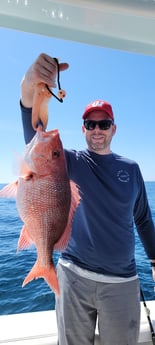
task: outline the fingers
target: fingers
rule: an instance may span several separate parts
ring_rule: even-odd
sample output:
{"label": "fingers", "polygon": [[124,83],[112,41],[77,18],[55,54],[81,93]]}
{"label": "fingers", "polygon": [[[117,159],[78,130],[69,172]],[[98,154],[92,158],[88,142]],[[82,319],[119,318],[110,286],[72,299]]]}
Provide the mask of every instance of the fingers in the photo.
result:
{"label": "fingers", "polygon": [[[152,276],[154,282],[155,280],[155,267],[152,267]],[[154,293],[155,291],[155,286],[154,288]]]}
{"label": "fingers", "polygon": [[[48,88],[53,88],[57,87],[56,83],[57,75],[57,63],[55,59],[44,53],[41,53],[36,60],[30,67],[23,78],[21,82],[21,100],[22,104],[26,107],[32,107],[33,103],[33,99],[36,85],[42,83],[46,84],[50,87]],[[66,70],[69,66],[68,63],[60,63],[59,66],[59,70],[62,71]]]}
{"label": "fingers", "polygon": [[59,66],[60,71],[63,71],[69,68],[69,64],[67,63],[60,63]]}
{"label": "fingers", "polygon": [[[44,83],[48,84],[49,87],[56,87],[57,66],[55,59],[46,54],[43,53],[39,55],[39,56],[33,65],[33,78],[35,79],[35,83],[43,82]],[[59,66],[59,70],[62,71],[66,70],[69,66],[67,63],[60,63]]]}
{"label": "fingers", "polygon": [[152,267],[152,277],[155,282],[155,267]]}

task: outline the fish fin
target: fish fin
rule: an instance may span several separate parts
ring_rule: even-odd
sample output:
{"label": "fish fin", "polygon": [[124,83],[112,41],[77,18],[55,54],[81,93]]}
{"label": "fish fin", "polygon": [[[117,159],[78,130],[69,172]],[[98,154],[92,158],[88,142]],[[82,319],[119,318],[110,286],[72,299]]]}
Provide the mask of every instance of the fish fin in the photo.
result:
{"label": "fish fin", "polygon": [[69,213],[68,220],[66,227],[62,235],[59,240],[55,243],[54,248],[54,250],[58,250],[61,251],[66,248],[67,245],[70,237],[71,231],[72,219],[73,221],[74,214],[79,204],[81,199],[79,193],[79,189],[77,185],[72,181],[70,181],[71,191],[71,204]]}
{"label": "fish fin", "polygon": [[30,246],[30,245],[34,243],[27,230],[26,226],[24,225],[21,231],[20,236],[18,241],[17,250],[18,251],[26,248]]}
{"label": "fish fin", "polygon": [[9,198],[16,198],[17,191],[18,181],[19,180],[12,182],[12,183],[5,186],[5,188],[4,186],[2,190],[0,190],[0,197]]}
{"label": "fish fin", "polygon": [[42,267],[40,266],[38,261],[36,261],[36,262],[26,277],[22,285],[22,287],[23,287],[31,281],[38,278],[44,278],[44,279],[52,290],[58,295],[60,294],[59,286],[58,281],[55,270],[54,266],[52,264],[46,268],[47,267]]}

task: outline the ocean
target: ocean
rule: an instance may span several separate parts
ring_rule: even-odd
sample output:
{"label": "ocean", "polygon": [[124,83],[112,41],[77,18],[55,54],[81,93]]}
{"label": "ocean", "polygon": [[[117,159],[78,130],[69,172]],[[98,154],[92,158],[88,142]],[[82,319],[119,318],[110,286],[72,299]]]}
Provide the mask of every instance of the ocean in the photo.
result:
{"label": "ocean", "polygon": [[[42,278],[31,282],[22,289],[22,282],[34,263],[36,258],[36,251],[34,247],[17,252],[17,244],[20,232],[22,227],[22,223],[18,215],[15,200],[7,199],[0,199],[0,315],[2,315],[49,310],[55,309],[55,296]],[[152,278],[151,269],[150,265],[136,231],[135,230],[136,252],[136,257],[137,269],[143,293],[146,300],[155,300],[154,284]],[[145,182],[149,202],[151,209],[154,222],[155,224],[155,182]],[[58,253],[54,255],[54,262],[57,262],[59,254]],[[4,186],[0,183],[0,189]]]}

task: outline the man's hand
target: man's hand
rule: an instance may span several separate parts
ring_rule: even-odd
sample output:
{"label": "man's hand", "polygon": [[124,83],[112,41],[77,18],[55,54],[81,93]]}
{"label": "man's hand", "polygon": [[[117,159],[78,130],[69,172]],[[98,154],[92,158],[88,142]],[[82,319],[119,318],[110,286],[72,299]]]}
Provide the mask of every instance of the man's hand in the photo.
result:
{"label": "man's hand", "polygon": [[[152,277],[155,282],[155,260],[151,260],[152,272]],[[154,286],[154,290],[155,292],[155,288]]]}
{"label": "man's hand", "polygon": [[[152,267],[152,277],[155,282],[155,267]],[[155,288],[154,286],[154,290],[155,292]]]}
{"label": "man's hand", "polygon": [[[55,88],[56,86],[56,82],[55,82],[57,71],[57,64],[54,58],[53,58],[46,54],[42,53],[43,54],[40,54],[36,60],[30,67],[23,78],[21,82],[21,101],[23,105],[24,106],[29,108],[33,106],[33,101],[34,91],[35,85],[42,82],[46,84],[51,88]],[[66,70],[69,66],[68,63],[60,63],[59,66],[59,70],[62,71]]]}

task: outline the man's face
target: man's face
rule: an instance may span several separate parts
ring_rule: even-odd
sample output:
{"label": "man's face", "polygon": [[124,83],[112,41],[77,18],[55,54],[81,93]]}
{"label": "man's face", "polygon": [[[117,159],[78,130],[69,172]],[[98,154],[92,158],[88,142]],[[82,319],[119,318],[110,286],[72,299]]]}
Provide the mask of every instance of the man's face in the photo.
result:
{"label": "man's face", "polygon": [[[99,125],[97,123],[94,129],[86,129],[84,125],[82,126],[82,130],[85,136],[88,147],[89,150],[95,152],[99,154],[109,154],[110,152],[110,146],[112,138],[116,131],[116,125],[111,123],[108,129],[100,129]],[[105,120],[112,120],[109,116],[105,111],[101,110],[95,110],[90,112],[85,120],[92,120],[96,121]],[[92,126],[89,127],[92,128]]]}

